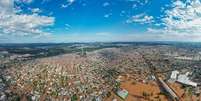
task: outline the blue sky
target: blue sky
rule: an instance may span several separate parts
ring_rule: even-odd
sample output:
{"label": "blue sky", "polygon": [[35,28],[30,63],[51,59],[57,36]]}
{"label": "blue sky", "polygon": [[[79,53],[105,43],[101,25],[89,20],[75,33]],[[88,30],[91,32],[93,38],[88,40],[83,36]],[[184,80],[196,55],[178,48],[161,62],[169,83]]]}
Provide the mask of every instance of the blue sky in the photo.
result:
{"label": "blue sky", "polygon": [[43,42],[93,42],[130,41],[201,41],[201,5],[200,0],[0,0],[0,43],[18,42],[22,43]]}

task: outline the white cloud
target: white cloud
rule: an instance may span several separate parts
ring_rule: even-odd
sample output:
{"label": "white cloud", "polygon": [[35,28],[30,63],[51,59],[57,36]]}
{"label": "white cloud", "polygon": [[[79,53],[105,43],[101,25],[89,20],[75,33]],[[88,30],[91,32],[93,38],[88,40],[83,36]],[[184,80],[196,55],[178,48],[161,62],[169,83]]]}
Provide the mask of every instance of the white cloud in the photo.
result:
{"label": "white cloud", "polygon": [[72,27],[68,24],[65,24],[66,27]]}
{"label": "white cloud", "polygon": [[154,21],[153,16],[149,16],[144,13],[143,13],[141,14],[140,14],[133,16],[129,19],[128,18],[127,23],[138,23],[142,24],[153,23]]}
{"label": "white cloud", "polygon": [[167,29],[177,31],[185,31],[196,32],[200,30],[201,26],[201,4],[199,0],[195,0],[188,3],[186,3],[181,1],[177,1],[174,3],[173,4],[174,8],[166,11],[166,17],[162,19]]}
{"label": "white cloud", "polygon": [[[30,14],[32,15],[24,14],[16,14],[16,12],[4,12],[9,8],[13,8],[8,5],[11,5],[13,4],[9,4],[7,5],[9,6],[5,6],[2,10],[1,8],[0,15],[0,32],[2,35],[10,37],[11,35],[16,36],[37,36],[48,35],[49,33],[43,31],[43,28],[48,27],[53,25],[55,20],[54,17],[42,16],[40,16],[36,14]],[[0,3],[1,3],[0,5],[2,5],[1,1]],[[14,2],[10,2],[8,3],[12,3]],[[38,11],[37,9],[36,11]]]}
{"label": "white cloud", "polygon": [[62,8],[66,8],[73,4],[75,1],[76,0],[67,0],[67,3],[66,4],[62,4],[61,7]]}
{"label": "white cloud", "polygon": [[[127,20],[127,23],[138,23],[145,24],[149,23],[156,27],[146,29],[148,34],[145,34],[140,37],[137,35],[132,35],[143,39],[142,37],[146,37],[146,40],[150,40],[163,41],[201,41],[201,1],[197,0],[188,0],[186,1],[178,0],[173,2],[172,1],[172,5],[168,6],[172,8],[168,9],[161,8],[165,13],[166,14],[156,19],[161,19],[161,21],[160,23],[156,23],[155,18],[151,16],[147,15],[143,13],[138,15],[132,16],[131,18]],[[136,0],[131,0],[134,1]]]}
{"label": "white cloud", "polygon": [[67,8],[69,6],[67,4],[63,4],[62,3],[61,8]]}
{"label": "white cloud", "polygon": [[120,16],[126,16],[126,11],[122,10],[120,13]]}
{"label": "white cloud", "polygon": [[133,3],[132,8],[136,8],[137,6],[138,5],[134,4]]}
{"label": "white cloud", "polygon": [[65,28],[66,30],[70,30],[71,29],[71,25],[67,24],[65,24]]}
{"label": "white cloud", "polygon": [[67,0],[69,6],[70,5],[72,4],[76,1],[74,0]]}
{"label": "white cloud", "polygon": [[150,0],[126,0],[126,1],[134,3],[133,5],[133,9],[134,8],[138,6],[143,6],[149,3],[149,1],[152,1]]}
{"label": "white cloud", "polygon": [[109,6],[111,4],[108,2],[104,2],[102,6],[105,7]]}
{"label": "white cloud", "polygon": [[108,17],[112,16],[112,13],[109,13],[104,15],[105,18],[110,18]]}
{"label": "white cloud", "polygon": [[33,12],[31,13],[41,13],[42,11],[42,10],[38,8],[34,8],[30,10]]}
{"label": "white cloud", "polygon": [[13,11],[13,7],[14,5],[13,0],[0,0],[0,8],[1,12],[5,12],[10,13]]}
{"label": "white cloud", "polygon": [[191,0],[193,1],[187,0],[186,2],[177,0],[178,1],[173,2],[172,7],[172,9],[167,10],[166,9],[164,18],[162,18],[162,23],[161,23],[164,27],[160,29],[154,29],[152,28],[148,29],[148,32],[156,33],[160,33],[168,38],[176,39],[180,40],[184,40],[189,41],[189,40],[194,41],[201,41],[201,3],[199,0]]}
{"label": "white cloud", "polygon": [[16,2],[20,3],[24,3],[29,4],[33,2],[35,0],[13,0]]}
{"label": "white cloud", "polygon": [[111,15],[105,14],[104,17],[107,18]]}
{"label": "white cloud", "polygon": [[42,4],[52,1],[50,0],[42,0],[41,4],[42,2]]}
{"label": "white cloud", "polygon": [[35,35],[46,34],[41,30],[39,29],[43,29],[41,28],[49,26],[53,25],[54,21],[54,18],[45,16],[31,15],[24,15],[26,14],[20,15],[13,14],[11,15],[5,15],[5,13],[0,13],[0,27],[1,27],[4,34],[11,34],[28,35],[32,35],[37,34]]}
{"label": "white cloud", "polygon": [[70,3],[76,2],[75,1],[75,0],[66,0]]}

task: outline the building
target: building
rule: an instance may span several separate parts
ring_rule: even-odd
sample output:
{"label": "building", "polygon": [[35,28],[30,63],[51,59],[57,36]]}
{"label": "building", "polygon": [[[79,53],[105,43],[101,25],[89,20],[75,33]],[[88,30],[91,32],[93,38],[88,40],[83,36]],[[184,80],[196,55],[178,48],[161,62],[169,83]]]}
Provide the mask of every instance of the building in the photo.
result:
{"label": "building", "polygon": [[198,84],[197,83],[190,80],[188,76],[190,73],[188,72],[185,74],[179,74],[179,71],[175,70],[174,72],[173,70],[170,76],[170,79],[167,81],[171,82],[175,82],[176,81],[182,84],[189,85],[190,86],[197,87]]}
{"label": "building", "polygon": [[197,83],[193,82],[194,81],[189,80],[188,74],[182,74],[178,76],[177,82],[187,85],[195,87],[197,87]]}
{"label": "building", "polygon": [[179,71],[175,70],[176,71],[172,71],[170,78],[168,81],[171,82],[175,82],[177,79],[177,77],[179,73]]}
{"label": "building", "polygon": [[126,99],[128,95],[128,91],[124,89],[118,89],[116,93],[119,97],[125,100]]}

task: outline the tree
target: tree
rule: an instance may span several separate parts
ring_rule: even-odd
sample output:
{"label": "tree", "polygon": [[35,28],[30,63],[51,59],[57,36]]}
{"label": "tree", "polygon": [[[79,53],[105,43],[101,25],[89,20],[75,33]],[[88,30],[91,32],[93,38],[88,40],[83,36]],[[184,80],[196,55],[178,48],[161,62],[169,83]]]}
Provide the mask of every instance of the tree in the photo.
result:
{"label": "tree", "polygon": [[77,95],[75,94],[71,97],[71,101],[77,101],[78,99]]}

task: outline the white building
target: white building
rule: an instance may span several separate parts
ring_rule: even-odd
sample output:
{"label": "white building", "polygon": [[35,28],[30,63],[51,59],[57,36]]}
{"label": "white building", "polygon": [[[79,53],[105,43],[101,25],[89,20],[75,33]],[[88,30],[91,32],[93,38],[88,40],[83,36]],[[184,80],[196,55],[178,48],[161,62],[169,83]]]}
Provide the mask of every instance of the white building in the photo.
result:
{"label": "white building", "polygon": [[183,84],[192,86],[196,87],[197,85],[197,83],[190,80],[188,76],[190,73],[188,72],[185,74],[179,74],[179,71],[175,70],[176,71],[172,71],[170,78],[168,81],[171,82],[175,82],[176,81]]}
{"label": "white building", "polygon": [[187,74],[182,74],[178,76],[177,82],[187,85],[188,85],[192,86],[197,87],[197,83],[194,82],[190,80],[189,79]]}
{"label": "white building", "polygon": [[172,71],[169,81],[170,82],[175,82],[177,79],[177,77],[179,73],[179,71],[175,70],[176,71]]}
{"label": "white building", "polygon": [[175,58],[175,59],[184,60],[193,60],[193,57],[182,56],[178,56],[176,57]]}

